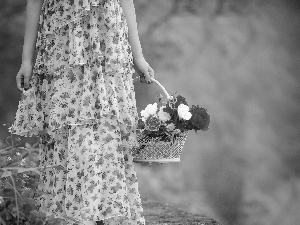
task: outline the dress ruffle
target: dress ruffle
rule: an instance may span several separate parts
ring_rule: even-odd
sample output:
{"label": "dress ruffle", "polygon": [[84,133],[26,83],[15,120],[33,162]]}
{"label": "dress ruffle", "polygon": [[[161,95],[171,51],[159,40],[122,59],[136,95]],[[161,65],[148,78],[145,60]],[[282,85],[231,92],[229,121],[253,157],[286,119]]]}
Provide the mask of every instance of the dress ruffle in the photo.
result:
{"label": "dress ruffle", "polygon": [[[30,82],[30,89],[23,91],[14,123],[8,130],[12,133],[27,137],[36,136],[45,131],[50,134],[54,135],[55,131],[65,125],[80,125],[88,123],[97,123],[102,116],[116,116],[120,124],[130,126],[135,129],[138,119],[132,75],[135,71],[133,65],[133,59],[130,45],[128,41],[128,29],[124,14],[118,0],[85,0],[79,1],[63,0],[45,0],[43,4],[36,48],[38,52],[36,62]],[[132,146],[138,143],[125,143]],[[118,25],[123,29],[117,29]]]}
{"label": "dress ruffle", "polygon": [[82,17],[88,14],[92,7],[101,7],[100,12],[102,14],[102,18],[104,22],[108,27],[112,28],[116,26],[118,14],[114,11],[119,10],[119,0],[83,0],[79,1],[69,0],[47,0],[43,6],[42,10],[46,19],[43,28],[47,34],[51,34],[56,32],[60,32],[60,29],[64,26],[78,20],[81,20]]}
{"label": "dress ruffle", "polygon": [[[40,19],[41,23],[37,46],[38,50],[49,52],[51,54],[53,48],[52,44],[55,40],[53,38],[67,33],[68,42],[64,43],[69,46],[65,50],[68,57],[69,66],[83,65],[95,58],[101,59],[105,58],[105,72],[112,74],[118,72],[124,72],[124,66],[118,63],[123,60],[118,57],[124,57],[123,52],[122,45],[128,44],[128,29],[125,16],[118,0],[87,0],[77,1],[47,0],[43,6],[43,12]],[[54,67],[53,63],[47,58],[48,67]],[[103,25],[102,33],[99,29],[99,24]],[[63,67],[56,65],[56,69],[63,69]],[[130,57],[127,52],[125,56]],[[122,29],[117,28],[122,27]]]}

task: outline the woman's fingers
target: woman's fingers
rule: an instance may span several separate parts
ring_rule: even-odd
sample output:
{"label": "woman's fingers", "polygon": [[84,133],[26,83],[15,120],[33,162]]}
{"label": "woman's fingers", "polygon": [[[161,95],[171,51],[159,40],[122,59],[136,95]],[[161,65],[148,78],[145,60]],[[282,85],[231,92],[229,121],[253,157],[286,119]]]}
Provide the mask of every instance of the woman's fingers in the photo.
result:
{"label": "woman's fingers", "polygon": [[144,73],[139,76],[140,77],[140,81],[141,83],[145,83],[149,84],[152,83],[151,78],[149,74],[150,73]]}
{"label": "woman's fingers", "polygon": [[30,85],[30,79],[32,75],[32,64],[27,62],[23,62],[19,71],[16,77],[17,87],[20,91],[26,90],[29,89]]}
{"label": "woman's fingers", "polygon": [[16,77],[16,81],[18,90],[22,91],[25,90],[25,92],[28,88],[29,90],[30,76],[27,76],[20,72],[19,72]]}
{"label": "woman's fingers", "polygon": [[154,71],[150,66],[149,68],[149,73],[151,78],[154,78]]}
{"label": "woman's fingers", "polygon": [[149,72],[147,69],[146,71],[144,71],[145,78],[147,83],[150,81],[150,77]]}
{"label": "woman's fingers", "polygon": [[25,76],[24,77],[24,88],[26,91],[29,87],[29,81],[30,77],[27,75]]}
{"label": "woman's fingers", "polygon": [[154,70],[150,67],[149,66],[148,71],[149,78],[147,82],[149,84],[153,83],[153,81],[151,79],[153,78],[154,80]]}
{"label": "woman's fingers", "polygon": [[18,72],[17,76],[16,77],[17,88],[21,91],[23,90],[22,85],[22,76],[21,72]]}
{"label": "woman's fingers", "polygon": [[145,71],[141,71],[141,72],[140,76],[139,74],[140,80],[141,83],[145,83],[150,84],[154,82],[150,79],[154,78],[154,71],[149,65],[148,67]]}
{"label": "woman's fingers", "polygon": [[146,80],[148,84],[150,84],[154,82],[150,79],[154,78],[154,70],[149,66],[147,70],[147,72],[145,76],[146,76]]}

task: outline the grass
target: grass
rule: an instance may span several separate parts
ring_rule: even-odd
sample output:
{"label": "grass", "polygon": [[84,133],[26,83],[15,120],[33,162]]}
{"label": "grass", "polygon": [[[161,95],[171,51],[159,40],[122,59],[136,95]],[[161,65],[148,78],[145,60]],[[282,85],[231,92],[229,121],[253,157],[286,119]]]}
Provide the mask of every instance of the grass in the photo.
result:
{"label": "grass", "polygon": [[37,211],[36,208],[37,199],[42,193],[38,192],[37,188],[39,180],[39,173],[46,168],[37,167],[39,163],[38,158],[39,147],[38,149],[38,142],[33,145],[26,143],[24,147],[20,145],[21,139],[17,137],[16,138],[12,135],[5,138],[0,146],[0,224],[5,225],[39,225],[46,224],[61,225],[65,222],[63,220],[52,217],[47,217],[42,213]]}

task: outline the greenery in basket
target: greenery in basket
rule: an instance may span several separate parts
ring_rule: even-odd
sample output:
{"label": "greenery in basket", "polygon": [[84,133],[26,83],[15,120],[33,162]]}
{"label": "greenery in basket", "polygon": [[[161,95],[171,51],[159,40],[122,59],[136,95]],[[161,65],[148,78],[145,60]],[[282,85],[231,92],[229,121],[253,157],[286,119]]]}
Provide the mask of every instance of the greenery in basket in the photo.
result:
{"label": "greenery in basket", "polygon": [[166,135],[172,138],[172,140],[184,132],[189,130],[193,130],[197,133],[198,130],[206,131],[209,127],[210,120],[210,116],[205,108],[194,105],[190,108],[184,97],[180,95],[171,95],[171,98],[164,102],[162,100],[162,95],[156,96],[156,102],[152,104],[148,104],[145,109],[140,112],[141,116],[139,119],[138,126],[137,128],[140,134],[145,135],[152,137],[157,137]]}
{"label": "greenery in basket", "polygon": [[64,221],[53,216],[47,216],[43,213],[36,211],[36,198],[40,196],[36,189],[39,181],[39,172],[45,168],[38,168],[38,154],[39,150],[37,146],[39,144],[30,145],[26,143],[24,147],[19,146],[20,138],[13,139],[12,135],[4,140],[6,143],[1,144],[0,140],[0,224],[7,225],[40,225],[47,224],[63,225]]}

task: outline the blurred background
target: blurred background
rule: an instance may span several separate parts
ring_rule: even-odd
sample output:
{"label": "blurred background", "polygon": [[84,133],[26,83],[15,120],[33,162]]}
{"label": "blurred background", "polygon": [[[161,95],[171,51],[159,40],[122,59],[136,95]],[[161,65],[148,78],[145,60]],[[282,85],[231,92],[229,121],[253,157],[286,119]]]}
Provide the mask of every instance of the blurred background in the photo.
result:
{"label": "blurred background", "polygon": [[[183,150],[180,163],[152,166],[136,165],[141,195],[152,197],[176,206],[187,211],[212,217],[224,225],[295,225],[300,223],[300,79],[299,73],[300,69],[300,2],[293,0],[142,0],[134,0],[137,17],[138,28],[144,56],[155,72],[155,76],[166,88],[170,94],[178,93],[186,97],[189,105],[198,105],[206,108],[211,116],[211,123],[208,131],[196,133],[190,132]],[[14,80],[21,62],[26,1],[12,0],[0,0],[0,69],[1,73],[0,92],[0,138],[10,135],[3,123],[13,123],[20,95]],[[155,85],[136,84],[136,94],[139,111],[153,101],[159,90]],[[24,140],[33,144],[37,139],[29,138]]]}

